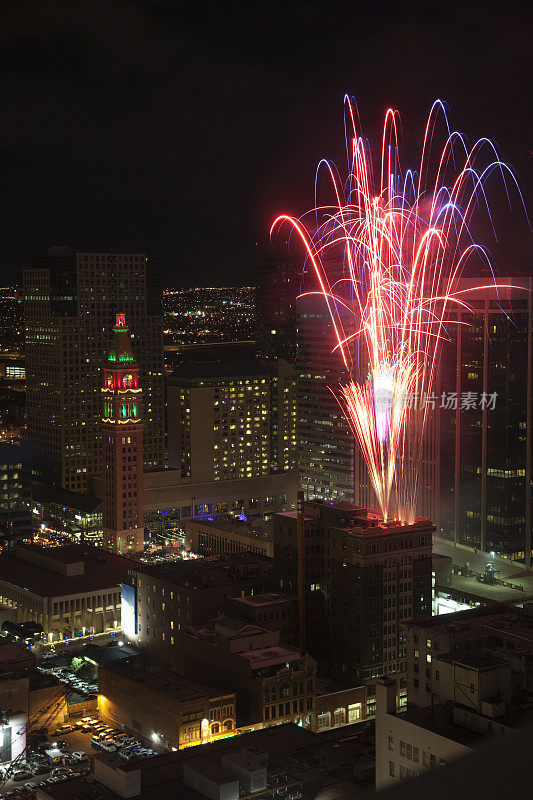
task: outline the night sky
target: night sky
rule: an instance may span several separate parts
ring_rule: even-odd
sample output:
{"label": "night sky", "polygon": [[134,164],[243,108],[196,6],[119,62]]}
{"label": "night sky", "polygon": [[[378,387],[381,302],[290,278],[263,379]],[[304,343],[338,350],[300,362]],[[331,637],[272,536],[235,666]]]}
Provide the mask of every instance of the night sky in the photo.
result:
{"label": "night sky", "polygon": [[[332,157],[344,168],[343,94],[356,96],[367,136],[376,135],[388,104],[401,110],[406,148],[416,153],[427,110],[436,96],[447,100],[453,124],[472,140],[483,134],[495,139],[505,159],[515,168],[531,205],[533,151],[531,78],[533,30],[530,3],[451,2],[331,2],[188,2],[117,0],[3,0],[0,30],[2,253],[3,282],[20,280],[20,271],[31,255],[53,244],[69,244],[80,249],[145,251],[162,256],[170,286],[254,282],[257,242],[266,238],[273,215],[282,210],[298,214],[313,205],[314,167],[322,156]],[[516,203],[516,217],[503,216],[502,244],[495,250],[504,267],[531,265],[531,236]]]}

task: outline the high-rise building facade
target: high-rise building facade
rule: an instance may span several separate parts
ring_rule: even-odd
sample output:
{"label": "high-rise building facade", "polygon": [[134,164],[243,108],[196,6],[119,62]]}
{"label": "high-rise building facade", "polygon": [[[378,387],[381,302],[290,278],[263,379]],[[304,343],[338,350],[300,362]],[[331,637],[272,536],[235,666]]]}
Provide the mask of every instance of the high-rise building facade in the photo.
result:
{"label": "high-rise building facade", "polygon": [[307,499],[342,500],[352,501],[357,497],[355,468],[356,456],[354,440],[341,408],[333,392],[350,378],[348,371],[344,369],[339,354],[333,351],[335,345],[334,334],[329,313],[323,300],[313,295],[298,300],[297,329],[298,348],[296,366],[299,377],[298,408],[298,437],[300,485]]}
{"label": "high-rise building facade", "polygon": [[24,272],[28,437],[36,458],[36,465],[45,479],[71,491],[87,492],[91,478],[100,476],[100,435],[102,366],[105,361],[116,312],[124,310],[131,326],[144,394],[144,466],[147,470],[163,468],[165,459],[164,432],[164,377],[162,336],[161,289],[156,270],[144,254],[74,252],[67,248],[56,248],[36,258]]}
{"label": "high-rise building facade", "polygon": [[283,360],[246,359],[223,362],[190,362],[178,367],[168,379],[168,454],[169,466],[181,470],[182,477],[197,482],[254,478],[294,469],[296,465],[297,408],[297,375],[293,367]]}
{"label": "high-rise building facade", "polygon": [[31,539],[32,535],[31,504],[31,473],[32,459],[31,452],[27,446],[1,443],[0,448],[0,548],[12,550],[25,539]]}
{"label": "high-rise building facade", "polygon": [[[427,425],[418,466],[417,512],[434,520],[439,534],[464,544],[532,563],[532,498],[531,494],[533,409],[533,278],[517,275],[498,276],[495,283],[490,275],[461,279],[458,288],[470,308],[450,306],[432,397],[416,399],[429,405]],[[298,308],[299,432],[300,485],[308,498],[347,499],[368,507],[377,505],[364,462],[332,391],[350,377],[333,351],[334,340],[329,315],[321,298],[301,298]]]}
{"label": "high-rise building facade", "polygon": [[297,299],[301,286],[301,267],[285,253],[278,253],[273,247],[262,248],[257,268],[256,308],[257,320],[256,335],[257,355],[262,358],[280,358],[295,364],[297,347],[296,322]]}
{"label": "high-rise building facade", "polygon": [[112,342],[104,372],[103,388],[102,451],[103,458],[102,469],[104,494],[103,503],[103,544],[107,549],[121,554],[139,552],[144,549],[143,464],[143,416],[142,389],[139,382],[139,368],[134,358],[129,331],[123,313],[117,313]]}
{"label": "high-rise building facade", "polygon": [[[435,481],[421,484],[421,493],[435,508],[435,519],[439,533],[458,542],[489,552],[494,551],[516,560],[531,562],[532,495],[533,315],[533,278],[509,275],[497,278],[497,284],[513,288],[494,288],[487,279],[488,288],[463,295],[471,308],[456,310],[455,323],[447,326],[448,340],[444,342],[431,415],[429,434],[435,438]],[[459,289],[470,290],[483,280],[462,279]]]}
{"label": "high-rise building facade", "polygon": [[[305,534],[305,644],[308,651],[327,672],[372,686],[374,678],[384,674],[394,674],[400,683],[405,670],[405,647],[401,630],[402,621],[431,613],[431,562],[433,523],[420,517],[411,525],[383,521],[378,514],[345,501],[337,503],[315,501],[303,503]],[[282,579],[283,591],[294,592],[297,586],[298,566],[297,532],[298,512],[282,512],[274,516],[274,553]]]}

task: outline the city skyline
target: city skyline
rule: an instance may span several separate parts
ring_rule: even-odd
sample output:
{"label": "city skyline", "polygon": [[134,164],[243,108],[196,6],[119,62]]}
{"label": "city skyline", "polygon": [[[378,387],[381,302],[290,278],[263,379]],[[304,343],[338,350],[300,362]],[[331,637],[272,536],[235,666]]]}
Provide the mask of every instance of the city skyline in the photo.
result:
{"label": "city skyline", "polygon": [[479,796],[519,796],[513,778],[527,766],[522,730],[533,721],[533,231],[528,215],[533,178],[530,3],[460,0],[296,0],[268,4],[126,0],[5,0],[0,13],[0,76],[3,227],[0,298],[0,800],[355,800],[360,797]]}

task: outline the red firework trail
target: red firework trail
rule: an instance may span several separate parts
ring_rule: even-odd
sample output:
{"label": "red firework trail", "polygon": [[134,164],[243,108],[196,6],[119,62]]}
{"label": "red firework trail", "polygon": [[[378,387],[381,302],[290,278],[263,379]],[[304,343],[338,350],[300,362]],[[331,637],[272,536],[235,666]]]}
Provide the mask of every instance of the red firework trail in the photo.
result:
{"label": "red firework trail", "polygon": [[[519,189],[510,168],[500,160],[490,139],[480,139],[469,149],[462,135],[450,129],[442,101],[435,101],[429,114],[417,169],[402,171],[399,156],[399,113],[389,108],[385,115],[379,169],[374,169],[369,146],[359,131],[355,103],[345,97],[345,113],[349,170],[347,180],[343,184],[333,164],[322,160],[317,171],[325,169],[331,183],[334,202],[318,206],[299,219],[282,213],[273,223],[271,232],[288,223],[304,245],[306,266],[316,279],[316,288],[305,294],[319,294],[328,308],[334,334],[333,356],[340,359],[351,377],[345,384],[332,388],[362,452],[383,517],[412,522],[416,514],[417,472],[429,404],[423,400],[432,397],[440,344],[446,336],[446,326],[453,323],[453,308],[469,308],[465,294],[458,290],[458,281],[472,256],[492,268],[486,247],[475,242],[469,227],[473,212],[481,207],[493,224],[484,184],[495,171],[507,191],[506,176]],[[438,115],[443,119],[445,134],[443,147],[433,146]]]}

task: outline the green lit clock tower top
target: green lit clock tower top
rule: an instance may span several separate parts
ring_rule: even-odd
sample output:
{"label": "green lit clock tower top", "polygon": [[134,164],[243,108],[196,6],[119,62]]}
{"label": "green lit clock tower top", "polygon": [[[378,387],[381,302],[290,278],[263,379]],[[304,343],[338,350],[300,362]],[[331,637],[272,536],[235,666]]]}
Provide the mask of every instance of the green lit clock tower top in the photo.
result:
{"label": "green lit clock tower top", "polygon": [[104,410],[103,421],[114,424],[127,425],[141,422],[141,389],[139,385],[139,368],[134,358],[129,330],[126,324],[124,313],[117,313],[113,334],[113,338],[107,361],[104,367],[104,385],[102,389],[104,396]]}

